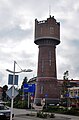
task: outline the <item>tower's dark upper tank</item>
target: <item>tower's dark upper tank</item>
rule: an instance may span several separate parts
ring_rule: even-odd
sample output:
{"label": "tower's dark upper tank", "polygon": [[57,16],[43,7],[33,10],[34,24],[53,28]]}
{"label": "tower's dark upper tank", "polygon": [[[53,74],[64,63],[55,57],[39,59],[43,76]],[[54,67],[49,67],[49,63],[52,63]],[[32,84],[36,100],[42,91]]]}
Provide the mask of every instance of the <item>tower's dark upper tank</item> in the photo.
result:
{"label": "tower's dark upper tank", "polygon": [[39,45],[42,40],[52,40],[50,41],[56,45],[58,45],[60,42],[60,23],[56,21],[56,20],[53,15],[53,17],[49,16],[51,17],[47,18],[47,20],[39,21],[36,19],[35,20],[35,38],[34,43],[38,45]]}

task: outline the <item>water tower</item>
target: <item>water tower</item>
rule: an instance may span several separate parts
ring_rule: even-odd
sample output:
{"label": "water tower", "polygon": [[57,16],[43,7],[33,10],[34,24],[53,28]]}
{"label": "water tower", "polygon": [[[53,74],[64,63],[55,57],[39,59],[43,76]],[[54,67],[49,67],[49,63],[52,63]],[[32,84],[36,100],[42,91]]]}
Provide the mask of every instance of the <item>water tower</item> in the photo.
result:
{"label": "water tower", "polygon": [[46,19],[48,20],[38,21],[39,20],[35,19],[35,38],[34,42],[37,46],[38,45],[39,50],[38,57],[38,69],[37,73],[36,88],[35,99],[35,103],[37,104],[41,103],[41,99],[45,98],[48,104],[49,103],[58,103],[59,99],[59,90],[57,81],[57,77],[56,62],[56,44],[57,46],[60,42],[60,23],[56,21],[56,19],[55,18],[50,16],[50,17]]}

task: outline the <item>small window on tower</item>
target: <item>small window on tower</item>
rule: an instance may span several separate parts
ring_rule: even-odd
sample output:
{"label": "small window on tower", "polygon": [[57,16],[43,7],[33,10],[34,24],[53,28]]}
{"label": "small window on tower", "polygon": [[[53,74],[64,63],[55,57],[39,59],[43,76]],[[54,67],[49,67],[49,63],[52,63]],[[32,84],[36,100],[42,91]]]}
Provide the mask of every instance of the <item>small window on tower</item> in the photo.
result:
{"label": "small window on tower", "polygon": [[42,69],[42,73],[44,70],[44,60],[42,60],[42,67],[41,65]]}
{"label": "small window on tower", "polygon": [[48,55],[49,60],[49,64],[51,67],[51,51],[49,51],[49,57]]}
{"label": "small window on tower", "polygon": [[54,27],[50,27],[50,34],[54,34]]}
{"label": "small window on tower", "polygon": [[41,31],[41,35],[42,33],[42,27],[40,31]]}
{"label": "small window on tower", "polygon": [[44,90],[44,86],[42,84],[40,90],[41,94],[43,94]]}

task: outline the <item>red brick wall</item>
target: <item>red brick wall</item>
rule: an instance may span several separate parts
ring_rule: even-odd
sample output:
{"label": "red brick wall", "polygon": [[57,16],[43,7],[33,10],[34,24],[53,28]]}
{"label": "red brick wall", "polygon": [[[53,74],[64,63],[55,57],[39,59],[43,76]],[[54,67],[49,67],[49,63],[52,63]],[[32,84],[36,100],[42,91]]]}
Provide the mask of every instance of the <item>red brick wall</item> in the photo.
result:
{"label": "red brick wall", "polygon": [[36,19],[35,22],[35,39],[39,38],[40,37],[54,37],[58,39],[59,41],[60,39],[60,23],[56,22],[57,21],[53,18],[55,17],[51,17],[49,18],[45,21],[39,21],[39,23]]}
{"label": "red brick wall", "polygon": [[35,98],[45,98],[45,95],[48,94],[48,99],[49,97],[52,101],[52,99],[56,99],[59,98],[59,94],[60,94],[57,80],[56,67],[56,44],[57,46],[60,42],[60,25],[56,20],[55,18],[50,16],[51,17],[44,21],[39,21],[35,20],[35,44],[39,45],[39,48],[38,63],[37,80],[36,85],[37,83]]}
{"label": "red brick wall", "polygon": [[38,64],[38,75],[36,76],[41,77],[39,76],[48,77],[55,77],[55,79],[57,75],[56,74],[56,57],[55,53],[56,55],[55,50],[55,46],[49,45],[41,45],[43,46],[39,46],[39,51]]}

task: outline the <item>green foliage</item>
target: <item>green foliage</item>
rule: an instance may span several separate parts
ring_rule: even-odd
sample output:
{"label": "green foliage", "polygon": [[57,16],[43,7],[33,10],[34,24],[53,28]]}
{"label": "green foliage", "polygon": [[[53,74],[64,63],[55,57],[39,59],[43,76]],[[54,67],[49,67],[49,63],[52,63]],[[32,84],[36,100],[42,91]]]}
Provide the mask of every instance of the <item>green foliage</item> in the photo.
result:
{"label": "green foliage", "polygon": [[52,112],[50,115],[50,118],[55,118],[55,116]]}
{"label": "green foliage", "polygon": [[[63,78],[63,82],[61,90],[61,94],[62,94],[64,99],[62,100],[66,99],[64,100],[66,101],[69,93],[68,90],[69,85],[70,87],[70,81],[68,80],[69,76],[69,72],[67,71],[65,72],[64,73]],[[68,102],[68,101],[67,100],[67,102]]]}
{"label": "green foliage", "polygon": [[79,116],[79,107],[78,109],[76,108],[72,108],[69,110],[68,108],[65,112],[64,110],[64,114],[72,115],[76,115]]}
{"label": "green foliage", "polygon": [[11,107],[11,101],[9,101],[5,104],[10,107]]}
{"label": "green foliage", "polygon": [[44,107],[43,111],[46,112],[57,112],[59,108],[58,106],[48,106],[46,110]]}
{"label": "green foliage", "polygon": [[[26,76],[23,80],[22,84],[20,89],[17,89],[19,93],[14,99],[13,107],[16,108],[20,108],[24,109],[25,107],[25,109],[29,107],[27,107],[28,105],[27,100],[28,102],[27,97],[27,93],[23,93],[23,86],[26,82],[27,84],[27,78]],[[11,106],[11,101],[8,101],[7,105],[10,106]],[[7,86],[5,86],[2,88],[6,91],[7,90]],[[24,94],[24,100],[22,100],[23,96]]]}
{"label": "green foliage", "polygon": [[63,79],[65,80],[68,80],[69,75],[69,71],[67,71],[65,72],[64,73]]}
{"label": "green foliage", "polygon": [[17,103],[15,100],[14,105],[15,108],[26,109],[28,104],[26,100],[22,101],[23,100],[19,100]]}
{"label": "green foliage", "polygon": [[58,113],[71,115],[75,115],[79,116],[79,108],[70,108],[70,109],[67,107],[54,106],[50,106],[46,109],[43,109],[43,112],[52,112],[50,113],[54,112],[52,113]]}
{"label": "green foliage", "polygon": [[37,117],[42,118],[47,118],[47,114],[45,114],[42,112],[38,112],[37,115]]}
{"label": "green foliage", "polygon": [[4,101],[6,101],[7,100],[6,95],[6,91],[8,90],[8,86],[6,85],[4,85],[3,88],[2,99]]}
{"label": "green foliage", "polygon": [[43,112],[37,112],[37,117],[42,118],[54,118],[55,117],[53,113],[51,114]]}
{"label": "green foliage", "polygon": [[26,84],[28,80],[26,76],[23,80],[21,87],[21,89],[23,89],[23,85]]}

